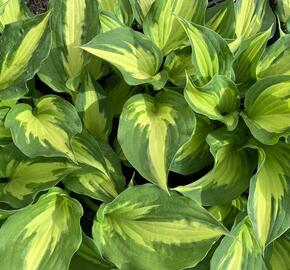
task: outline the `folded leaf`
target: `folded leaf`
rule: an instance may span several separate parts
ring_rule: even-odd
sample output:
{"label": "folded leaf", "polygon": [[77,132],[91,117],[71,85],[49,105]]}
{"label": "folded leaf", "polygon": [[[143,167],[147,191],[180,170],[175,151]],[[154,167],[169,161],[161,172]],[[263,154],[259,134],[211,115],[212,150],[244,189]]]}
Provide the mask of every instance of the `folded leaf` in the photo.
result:
{"label": "folded leaf", "polygon": [[30,13],[24,1],[22,0],[4,0],[0,1],[0,32],[2,32],[4,28],[4,26],[17,21],[22,20],[29,18],[30,14]]}
{"label": "folded leaf", "polygon": [[186,83],[186,73],[190,75],[195,75],[195,71],[194,67],[192,63],[192,59],[191,54],[192,54],[191,49],[190,47],[184,47],[186,48],[176,50],[171,53],[166,59],[164,64],[164,68],[167,72],[169,77],[169,80],[173,83],[178,86],[184,86]]}
{"label": "folded leaf", "polygon": [[103,270],[116,269],[116,267],[112,264],[107,261],[103,258],[102,257],[94,241],[83,233],[82,236],[82,243],[80,247],[76,253],[74,255],[71,261],[69,268],[69,270],[78,270],[82,269],[87,270]]}
{"label": "folded leaf", "polygon": [[1,267],[4,269],[11,269],[36,270],[38,269],[49,270],[53,269],[58,270],[67,270],[71,259],[78,248],[81,242],[80,218],[82,214],[82,207],[77,201],[71,198],[59,188],[54,188],[40,198],[38,202],[16,213],[7,219],[7,220],[2,226],[0,232],[0,255]]}
{"label": "folded leaf", "polygon": [[195,75],[198,82],[201,86],[207,83],[216,75],[223,75],[231,79],[233,73],[232,66],[233,56],[225,40],[219,35],[215,32],[205,27],[195,24],[193,24],[180,17],[179,18],[180,22],[187,34],[192,48],[192,62],[194,66],[196,73]]}
{"label": "folded leaf", "polygon": [[71,148],[70,141],[73,136],[81,132],[82,128],[81,122],[75,108],[68,102],[57,96],[49,95],[51,96],[44,96],[37,101],[34,108],[27,104],[21,103],[14,106],[9,112],[5,121],[5,126],[11,129],[13,140],[16,146],[26,155],[33,158],[34,157],[42,156],[49,157],[62,156],[74,160],[74,155]]}
{"label": "folded leaf", "polygon": [[122,74],[126,82],[130,85],[135,85],[147,83],[150,83],[158,89],[162,88],[166,82],[167,76],[164,72],[158,73],[160,67],[162,62],[162,56],[161,52],[154,43],[141,33],[132,30],[132,29],[125,27],[121,27],[111,31],[100,34],[88,43],[82,47],[86,51],[110,63],[118,69]]}
{"label": "folded leaf", "polygon": [[98,212],[94,222],[93,231],[93,236],[102,254],[116,265],[118,268],[131,270],[136,269],[169,270],[184,269],[193,266],[203,259],[214,242],[221,236],[226,233],[226,229],[203,208],[199,204],[172,191],[169,196],[157,187],[147,184],[148,185],[131,187],[118,196],[114,201],[106,205],[102,205]]}
{"label": "folded leaf", "polygon": [[247,150],[242,148],[246,142],[245,131],[241,128],[236,129],[234,132],[230,132],[222,128],[209,134],[207,138],[207,141],[211,149],[210,149],[215,159],[214,168],[198,180],[188,185],[175,188],[177,191],[190,198],[198,201],[203,205],[209,205],[222,204],[231,201],[237,197],[248,188],[250,178],[254,169],[255,163],[250,154]]}
{"label": "folded leaf", "polygon": [[112,109],[108,99],[106,93],[98,83],[94,81],[92,77],[88,73],[85,78],[83,83],[80,88],[79,93],[76,93],[75,106],[80,115],[85,127],[95,138],[104,140],[106,141],[111,130],[112,121],[113,115]]}
{"label": "folded leaf", "polygon": [[201,87],[197,86],[189,76],[187,76],[187,83],[184,91],[185,99],[195,112],[206,116],[210,119],[219,121],[225,124],[229,130],[235,129],[238,123],[239,117],[238,108],[240,103],[239,98],[238,91],[234,82],[226,77],[224,76],[219,76],[215,75],[209,83]]}
{"label": "folded leaf", "polygon": [[90,56],[84,53],[80,46],[93,38],[97,34],[100,32],[100,24],[98,16],[98,6],[97,1],[85,0],[65,0],[61,1],[55,0],[49,0],[49,8],[54,10],[51,19],[51,28],[53,33],[52,40],[52,49],[48,58],[43,64],[39,73],[40,79],[55,91],[60,92],[67,92],[71,94],[73,92],[78,91],[79,85],[81,81],[81,74],[84,67],[90,60]]}
{"label": "folded leaf", "polygon": [[256,143],[250,144],[249,146],[258,150],[259,156],[259,164],[257,172],[252,178],[251,181],[249,194],[248,207],[249,216],[254,227],[255,232],[262,248],[264,248],[288,229],[290,228],[290,166],[289,162],[290,158],[290,145],[283,142],[279,142],[273,146],[267,146]]}
{"label": "folded leaf", "polygon": [[27,81],[32,78],[39,69],[42,62],[48,56],[51,45],[51,35],[48,26],[49,13],[48,13],[25,20],[15,22],[15,23],[7,25],[0,39],[0,99],[3,100],[20,98],[25,95],[28,91],[26,84]]}
{"label": "folded leaf", "polygon": [[148,13],[152,5],[155,1],[156,0],[129,0],[131,4],[134,16],[137,21],[141,24]]}
{"label": "folded leaf", "polygon": [[245,111],[242,115],[253,136],[264,144],[276,144],[282,136],[287,137],[290,133],[290,76],[276,76],[263,79],[256,82],[247,92],[245,100]]}
{"label": "folded leaf", "polygon": [[195,124],[195,116],[193,112],[189,107],[181,94],[171,91],[162,92],[161,91],[154,98],[146,94],[138,94],[129,99],[124,106],[120,119],[118,134],[118,140],[127,159],[138,172],[145,178],[153,183],[159,185],[162,189],[167,190],[167,177],[169,168],[178,149],[191,138]]}
{"label": "folded leaf", "polygon": [[283,27],[283,29],[284,27],[288,34],[289,33],[290,27],[290,1],[288,0],[279,0],[275,1],[275,12],[278,16],[280,21],[282,24]]}
{"label": "folded leaf", "polygon": [[257,65],[257,69],[256,72],[259,79],[276,75],[290,75],[290,35],[285,35],[280,37],[278,41],[277,41],[272,45],[266,49],[260,60]]}
{"label": "folded leaf", "polygon": [[213,30],[222,36],[223,38],[230,39],[234,38],[236,24],[235,22],[235,18],[234,1],[232,0],[227,0],[213,6],[213,7],[207,9],[206,12],[206,25],[210,27]]}
{"label": "folded leaf", "polygon": [[233,228],[229,235],[228,235],[223,239],[213,255],[211,262],[211,269],[222,270],[248,270],[252,269],[259,270],[267,270],[265,263],[263,259],[263,254],[261,249],[258,243],[255,238],[251,224],[249,218],[245,217],[242,221]]}
{"label": "folded leaf", "polygon": [[26,206],[31,203],[39,191],[45,190],[50,188],[57,184],[64,176],[76,169],[74,165],[70,164],[67,160],[56,158],[41,158],[33,159],[29,158],[23,154],[12,144],[0,149],[0,180],[1,184],[0,189],[0,201],[7,203],[13,207],[18,208]]}
{"label": "folded leaf", "polygon": [[125,25],[118,19],[114,13],[106,11],[104,11],[99,15],[101,24],[102,32],[107,32],[120,27],[124,27]]}
{"label": "folded leaf", "polygon": [[72,147],[77,161],[80,167],[80,169],[67,177],[63,182],[67,188],[78,194],[83,194],[95,199],[108,202],[114,199],[125,187],[125,183],[121,168],[120,163],[116,155],[108,144],[100,141],[97,141],[91,136],[85,132],[80,135],[74,137],[72,141]]}
{"label": "folded leaf", "polygon": [[207,135],[214,129],[213,123],[205,117],[198,116],[196,120],[196,126],[193,135],[190,140],[181,147],[178,151],[174,159],[174,162],[170,165],[170,170],[180,174],[187,175],[197,172],[202,169],[209,165],[213,161],[206,139]]}
{"label": "folded leaf", "polygon": [[198,0],[194,1],[190,0],[155,0],[147,15],[144,20],[143,25],[144,33],[159,47],[163,54],[163,55],[167,55],[174,50],[181,46],[187,45],[188,41],[186,34],[182,28],[175,15],[177,15],[189,21],[199,24],[204,24],[205,10],[207,5],[207,1],[203,0]]}

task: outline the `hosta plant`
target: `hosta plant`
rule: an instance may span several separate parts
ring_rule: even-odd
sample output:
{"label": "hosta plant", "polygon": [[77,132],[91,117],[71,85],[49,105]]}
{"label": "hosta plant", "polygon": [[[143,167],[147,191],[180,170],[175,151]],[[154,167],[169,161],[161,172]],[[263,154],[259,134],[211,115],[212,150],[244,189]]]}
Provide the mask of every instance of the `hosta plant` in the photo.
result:
{"label": "hosta plant", "polygon": [[100,270],[104,269],[139,270],[290,270],[290,34],[290,2],[286,0],[230,0],[220,1],[192,0],[49,0],[47,11],[36,16],[28,7],[25,0],[0,0],[0,266],[0,270]]}

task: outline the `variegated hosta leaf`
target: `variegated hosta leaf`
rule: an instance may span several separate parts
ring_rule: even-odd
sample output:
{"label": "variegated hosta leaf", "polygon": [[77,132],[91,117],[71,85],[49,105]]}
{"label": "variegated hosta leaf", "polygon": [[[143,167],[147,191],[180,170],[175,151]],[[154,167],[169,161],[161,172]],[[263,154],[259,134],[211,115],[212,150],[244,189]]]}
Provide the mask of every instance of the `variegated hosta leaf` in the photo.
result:
{"label": "variegated hosta leaf", "polygon": [[259,270],[267,270],[265,263],[263,259],[263,254],[261,249],[254,235],[252,226],[248,217],[246,217],[233,228],[229,235],[225,236],[216,250],[212,258],[211,263],[211,269],[220,270],[248,270],[252,269]]}
{"label": "variegated hosta leaf", "polygon": [[133,12],[131,7],[130,0],[96,0],[100,3],[99,4],[100,11],[107,11],[111,12],[124,24],[129,26],[132,24],[133,20]]}
{"label": "variegated hosta leaf", "polygon": [[236,82],[241,92],[246,92],[251,85],[256,81],[256,70],[258,62],[262,54],[265,49],[268,39],[271,33],[270,30],[256,34],[245,40],[241,44],[235,56],[235,60],[233,65],[236,77],[235,83]]}
{"label": "variegated hosta leaf", "polygon": [[213,131],[214,127],[212,122],[206,118],[202,116],[198,116],[196,120],[196,125],[193,136],[192,135],[191,139],[180,148],[175,156],[174,160],[170,167],[170,170],[176,172],[180,174],[187,175],[197,172],[202,169],[209,165],[213,161],[206,139],[207,135],[212,131]]}
{"label": "variegated hosta leaf", "polygon": [[91,57],[80,48],[81,45],[87,42],[100,32],[100,25],[98,15],[98,4],[96,0],[64,0],[60,1],[56,0],[49,0],[49,8],[54,10],[51,18],[52,40],[52,49],[48,58],[43,64],[41,70],[38,74],[43,82],[44,82],[57,92],[66,92],[70,93],[78,91],[79,85],[81,81],[81,74],[85,65],[90,61]]}
{"label": "variegated hosta leaf", "polygon": [[85,127],[95,138],[104,140],[106,141],[111,130],[113,114],[112,110],[111,105],[107,97],[106,93],[98,83],[88,74],[87,74],[81,86],[79,91],[76,95],[75,104],[76,108],[80,115],[83,121]]}
{"label": "variegated hosta leaf", "polygon": [[126,82],[130,85],[137,85],[146,83],[150,83],[157,89],[161,89],[167,81],[167,76],[166,72],[158,72],[162,62],[162,56],[160,51],[152,41],[142,34],[126,27],[122,27],[103,33],[97,36],[87,44],[82,47],[85,51],[93,54],[98,57],[107,61],[117,68],[122,74]]}
{"label": "variegated hosta leaf", "polygon": [[187,75],[187,83],[184,91],[185,99],[195,112],[204,115],[213,120],[217,120],[225,124],[229,130],[235,129],[238,123],[239,117],[238,108],[240,102],[237,87],[233,81],[224,76],[215,75],[210,82],[205,85],[200,87],[196,85],[194,81]]}
{"label": "variegated hosta leaf", "polygon": [[72,137],[82,131],[82,125],[76,110],[72,104],[57,96],[50,95],[48,96],[44,96],[37,101],[33,109],[29,104],[20,103],[14,106],[9,112],[5,121],[5,126],[11,129],[13,140],[16,146],[26,155],[30,157],[44,156],[47,157],[62,156],[74,160],[74,155],[71,148],[70,141]]}
{"label": "variegated hosta leaf", "polygon": [[290,158],[290,145],[283,142],[279,142],[273,146],[267,146],[256,143],[250,144],[249,147],[256,148],[259,154],[259,164],[257,173],[253,176],[251,180],[248,204],[248,211],[258,239],[262,247],[264,248],[283,233],[290,227],[290,166],[289,162]]}
{"label": "variegated hosta leaf", "polygon": [[2,32],[4,28],[5,25],[21,20],[23,20],[29,18],[30,14],[30,13],[24,1],[25,0],[1,0],[0,3],[0,32]]}
{"label": "variegated hosta leaf", "polygon": [[163,54],[163,55],[167,55],[174,50],[181,46],[188,45],[188,40],[185,33],[176,16],[177,15],[189,21],[199,24],[204,24],[205,11],[207,4],[207,0],[198,0],[194,1],[190,0],[155,0],[152,6],[144,20],[143,25],[144,33],[151,38],[152,41],[159,47]]}
{"label": "variegated hosta leaf", "polygon": [[273,144],[277,143],[280,137],[287,137],[290,133],[290,76],[276,76],[263,79],[256,82],[247,92],[245,100],[245,111],[242,115],[253,136],[264,144]]}
{"label": "variegated hosta leaf", "polygon": [[124,27],[125,25],[118,19],[114,13],[106,11],[104,11],[99,14],[101,24],[102,32],[107,32],[120,27]]}
{"label": "variegated hosta leaf", "polygon": [[289,269],[290,261],[290,255],[289,257],[290,251],[290,239],[283,235],[272,243],[271,248],[271,254],[269,260],[269,264],[268,269],[271,270],[287,270]]}
{"label": "variegated hosta leaf", "polygon": [[190,47],[186,47],[182,49],[179,49],[171,53],[166,59],[164,64],[164,68],[167,72],[169,77],[169,80],[173,83],[178,86],[184,86],[186,83],[186,73],[189,75],[195,75],[195,71],[194,67],[192,63],[192,52]]}
{"label": "variegated hosta leaf", "polygon": [[[3,222],[4,223],[7,218],[17,212],[23,209],[24,208],[18,209],[14,209],[11,207],[8,208],[8,209],[1,207],[3,206],[1,202],[0,205],[0,229]],[[6,207],[6,204],[5,205]]]}
{"label": "variegated hosta leaf", "polygon": [[76,252],[72,258],[69,268],[69,270],[81,270],[79,269],[88,270],[107,270],[116,269],[116,267],[112,264],[107,261],[103,258],[102,257],[94,241],[83,233],[82,236],[82,243],[80,247],[77,252]]}
{"label": "variegated hosta leaf", "polygon": [[193,112],[187,104],[183,96],[177,92],[169,91],[161,91],[154,98],[146,94],[138,94],[129,99],[124,106],[120,119],[118,134],[118,140],[127,159],[138,172],[146,179],[160,186],[163,190],[167,190],[167,177],[170,166],[179,148],[191,138],[195,125],[195,116]]}
{"label": "variegated hosta leaf", "polygon": [[198,201],[203,205],[209,205],[222,204],[233,200],[248,188],[250,178],[254,169],[255,163],[247,149],[243,149],[245,142],[245,132],[241,127],[232,132],[227,131],[224,127],[209,134],[207,138],[207,141],[210,146],[210,149],[215,159],[215,163],[213,169],[204,176],[196,181],[188,185],[175,188],[177,191],[190,198]]}
{"label": "variegated hosta leaf", "polygon": [[289,34],[290,26],[290,0],[276,0],[275,2],[276,6],[275,7],[275,11],[279,18],[282,24],[285,29]]}
{"label": "variegated hosta leaf", "polygon": [[277,21],[271,8],[268,0],[251,0],[253,1],[236,0],[234,4],[236,17],[236,35],[238,40],[240,41],[251,36],[255,34],[269,29]]}
{"label": "variegated hosta leaf", "polygon": [[235,23],[235,18],[234,1],[232,0],[227,0],[213,6],[213,7],[207,9],[206,12],[206,25],[219,34],[224,38],[229,39],[235,38],[234,37],[236,24]]}
{"label": "variegated hosta leaf", "polygon": [[33,159],[29,158],[23,154],[12,144],[0,149],[0,201],[8,204],[15,208],[23,207],[31,203],[38,192],[52,187],[60,181],[64,176],[73,171],[76,168],[66,160],[57,158],[41,158]]}
{"label": "variegated hosta leaf", "polygon": [[207,84],[215,75],[223,75],[231,79],[233,73],[232,64],[233,60],[233,56],[225,40],[219,35],[215,32],[205,27],[199,25],[193,24],[180,17],[179,18],[180,22],[187,34],[192,48],[192,62],[194,66],[196,72],[195,76],[200,86]]}
{"label": "variegated hosta leaf", "polygon": [[221,236],[226,233],[226,229],[203,208],[197,203],[172,191],[169,196],[159,188],[153,185],[147,184],[147,185],[131,187],[122,193],[112,202],[106,205],[102,205],[98,212],[94,222],[93,231],[93,236],[102,254],[116,265],[118,268],[131,270],[140,269],[167,270],[184,269],[195,265],[202,260],[214,242]]}
{"label": "variegated hosta leaf", "polygon": [[38,70],[43,60],[48,56],[51,45],[51,35],[48,27],[49,13],[37,16],[30,19],[18,21],[12,24],[7,25],[0,39],[0,100],[11,99],[16,99],[21,97],[27,93],[28,89],[25,82],[32,78]]}
{"label": "variegated hosta leaf", "polygon": [[65,186],[76,193],[83,194],[95,199],[108,202],[114,199],[125,187],[125,183],[119,160],[114,152],[108,144],[100,141],[97,141],[91,136],[85,132],[80,135],[74,137],[72,141],[72,146],[77,162],[79,163],[80,169],[67,177],[64,182]]}
{"label": "variegated hosta leaf", "polygon": [[290,75],[290,35],[281,36],[279,40],[265,50],[265,51],[257,65],[257,69],[256,72],[259,79],[276,75]]}
{"label": "variegated hosta leaf", "polygon": [[126,83],[123,79],[118,76],[114,75],[112,75],[106,80],[105,87],[106,93],[107,91],[108,98],[112,106],[112,108],[114,112],[114,116],[118,116],[120,115],[125,102],[132,96],[137,93],[139,92],[137,87],[131,86]]}
{"label": "variegated hosta leaf", "polygon": [[39,270],[37,269],[49,270],[53,269],[58,270],[67,270],[71,259],[81,243],[81,237],[80,218],[83,213],[81,205],[75,200],[71,198],[59,188],[55,188],[39,198],[38,202],[16,213],[7,219],[0,229],[0,254],[1,268],[12,270]]}
{"label": "variegated hosta leaf", "polygon": [[137,21],[141,24],[148,13],[152,5],[155,1],[156,0],[128,0],[130,1],[134,16]]}

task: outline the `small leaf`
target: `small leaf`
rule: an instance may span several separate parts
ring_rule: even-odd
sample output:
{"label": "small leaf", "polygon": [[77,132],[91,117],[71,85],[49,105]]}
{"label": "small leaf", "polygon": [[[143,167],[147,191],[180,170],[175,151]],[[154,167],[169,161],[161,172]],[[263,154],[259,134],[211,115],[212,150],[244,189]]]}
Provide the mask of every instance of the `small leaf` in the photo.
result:
{"label": "small leaf", "polygon": [[81,237],[80,218],[83,212],[81,205],[58,188],[54,188],[40,198],[37,203],[26,208],[12,215],[2,226],[0,232],[0,259],[2,268],[14,270],[18,269],[27,270],[36,270],[38,269],[49,270],[53,269],[58,270],[66,270],[74,253],[76,252],[81,242]]}
{"label": "small leaf", "polygon": [[62,156],[74,160],[74,155],[71,148],[70,141],[73,136],[81,132],[82,128],[81,122],[75,109],[70,103],[57,96],[49,95],[51,96],[44,96],[37,101],[34,110],[29,104],[20,103],[14,106],[9,112],[5,121],[5,126],[11,129],[13,140],[16,146],[26,155],[33,158],[34,157],[43,156],[47,157]]}
{"label": "small leaf", "polygon": [[118,268],[131,270],[138,269],[170,270],[184,269],[195,265],[202,260],[214,243],[221,236],[227,232],[225,228],[204,209],[197,203],[172,191],[169,196],[157,187],[147,184],[148,185],[130,187],[122,193],[112,202],[106,205],[101,206],[94,221],[93,232],[93,237],[101,252],[107,258],[115,264]]}
{"label": "small leaf", "polygon": [[137,21],[141,24],[148,13],[152,5],[155,1],[156,0],[129,0],[131,4],[134,16]]}
{"label": "small leaf", "polygon": [[140,174],[148,180],[160,186],[162,189],[167,190],[167,177],[170,166],[178,149],[191,138],[195,124],[195,115],[186,103],[185,99],[178,93],[171,91],[161,92],[154,97],[154,98],[146,94],[138,94],[129,99],[124,106],[120,119],[118,134],[118,140],[127,159]]}

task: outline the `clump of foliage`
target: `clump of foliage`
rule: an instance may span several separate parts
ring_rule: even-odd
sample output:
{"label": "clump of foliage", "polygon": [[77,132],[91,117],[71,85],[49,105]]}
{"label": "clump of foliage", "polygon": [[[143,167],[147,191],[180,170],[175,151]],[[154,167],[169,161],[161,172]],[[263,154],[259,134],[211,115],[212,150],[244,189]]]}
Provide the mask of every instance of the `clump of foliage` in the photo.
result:
{"label": "clump of foliage", "polygon": [[101,269],[144,270],[215,269],[224,270],[290,270],[290,57],[290,1],[278,0],[271,4],[265,0],[228,0],[208,6],[207,0],[49,0],[48,11],[34,16],[22,0],[0,0],[0,270],[92,270]]}

